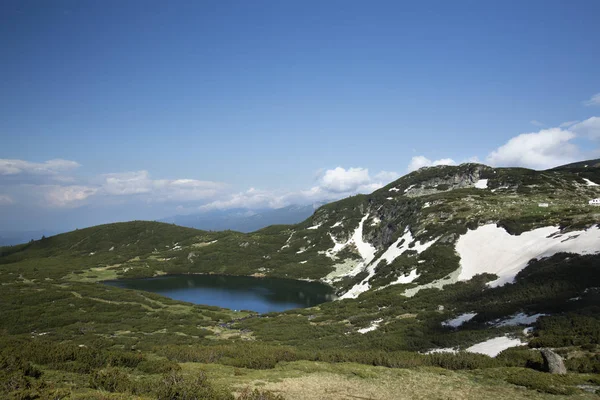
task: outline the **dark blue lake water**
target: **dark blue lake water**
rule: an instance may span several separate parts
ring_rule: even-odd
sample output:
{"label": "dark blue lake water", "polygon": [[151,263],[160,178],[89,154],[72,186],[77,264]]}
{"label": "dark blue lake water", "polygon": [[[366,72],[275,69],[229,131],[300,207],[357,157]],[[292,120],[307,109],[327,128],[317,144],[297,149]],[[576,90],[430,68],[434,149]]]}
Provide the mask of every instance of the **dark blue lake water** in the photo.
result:
{"label": "dark blue lake water", "polygon": [[206,275],[170,275],[160,277],[141,279],[128,279],[103,282],[109,285],[123,288],[147,291],[159,294],[173,299],[185,301],[197,304],[210,305],[237,310],[249,310],[261,313],[276,311],[284,311],[290,309],[311,307],[335,299],[333,288],[320,283],[276,278],[259,278],[244,276]]}

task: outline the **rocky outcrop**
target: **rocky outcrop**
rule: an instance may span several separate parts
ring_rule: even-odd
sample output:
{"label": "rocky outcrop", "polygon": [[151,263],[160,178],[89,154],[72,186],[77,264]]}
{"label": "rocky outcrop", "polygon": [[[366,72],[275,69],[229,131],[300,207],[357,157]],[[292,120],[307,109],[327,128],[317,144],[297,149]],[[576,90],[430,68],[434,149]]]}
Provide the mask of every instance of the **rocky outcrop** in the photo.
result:
{"label": "rocky outcrop", "polygon": [[460,172],[460,170],[446,176],[436,176],[422,181],[417,184],[413,185],[405,191],[404,195],[408,197],[419,197],[457,189],[474,187],[476,183],[481,177],[482,172],[490,168],[482,165],[466,165],[466,169]]}
{"label": "rocky outcrop", "polygon": [[563,375],[567,373],[567,370],[564,364],[564,362],[561,356],[557,354],[553,351],[549,349],[542,349],[541,352],[544,362],[544,366],[546,371],[552,374],[559,374]]}

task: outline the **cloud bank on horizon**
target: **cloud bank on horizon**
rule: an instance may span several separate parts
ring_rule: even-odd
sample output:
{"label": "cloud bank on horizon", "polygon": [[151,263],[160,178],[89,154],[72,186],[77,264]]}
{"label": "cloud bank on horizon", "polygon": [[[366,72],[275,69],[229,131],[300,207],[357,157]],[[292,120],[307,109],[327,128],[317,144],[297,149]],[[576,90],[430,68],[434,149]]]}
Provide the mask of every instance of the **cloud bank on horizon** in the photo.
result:
{"label": "cloud bank on horizon", "polygon": [[[336,200],[356,194],[371,192],[398,178],[402,174],[391,171],[383,171],[373,174],[367,168],[357,167],[326,169],[317,175],[314,185],[303,190],[263,189],[253,187],[240,191],[225,182],[209,181],[185,178],[175,179],[156,179],[146,170],[102,174],[91,178],[79,178],[76,173],[81,164],[77,161],[56,159],[40,162],[12,159],[0,159],[0,207],[7,208],[17,205],[40,209],[63,208],[70,209],[86,205],[123,204],[136,200],[146,204],[171,204],[174,212],[181,209],[201,211],[215,209],[246,208],[278,208],[293,204],[306,204]],[[578,140],[594,143],[600,138],[600,117],[593,116],[583,121],[569,121],[552,128],[543,128],[536,132],[523,133],[513,137],[492,151],[482,160],[476,155],[458,162],[449,157],[432,160],[423,155],[413,156],[404,172],[408,173],[423,167],[442,165],[454,165],[464,162],[481,162],[494,166],[515,166],[536,169],[545,169],[587,158],[593,158],[599,155],[597,147],[591,152],[584,150]],[[585,105],[600,105],[600,95],[594,95]]]}

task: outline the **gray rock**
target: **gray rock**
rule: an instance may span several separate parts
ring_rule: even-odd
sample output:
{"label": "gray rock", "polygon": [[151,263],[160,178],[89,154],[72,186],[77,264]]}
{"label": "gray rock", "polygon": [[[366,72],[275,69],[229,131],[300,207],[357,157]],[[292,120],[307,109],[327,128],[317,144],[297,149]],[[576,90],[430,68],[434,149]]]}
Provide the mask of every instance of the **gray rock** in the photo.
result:
{"label": "gray rock", "polygon": [[549,349],[542,349],[541,351],[544,361],[544,366],[546,370],[552,374],[559,374],[563,375],[567,373],[567,370],[564,364],[562,357],[553,351]]}

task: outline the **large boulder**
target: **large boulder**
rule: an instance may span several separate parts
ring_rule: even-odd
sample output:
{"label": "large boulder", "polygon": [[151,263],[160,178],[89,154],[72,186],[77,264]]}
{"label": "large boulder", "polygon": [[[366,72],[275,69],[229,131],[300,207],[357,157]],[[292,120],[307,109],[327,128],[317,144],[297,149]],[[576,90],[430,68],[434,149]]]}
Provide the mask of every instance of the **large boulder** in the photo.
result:
{"label": "large boulder", "polygon": [[553,351],[549,349],[542,349],[541,351],[542,357],[543,355],[545,369],[549,372],[553,374],[560,374],[562,375],[567,373],[567,370],[564,364],[564,362],[561,356],[557,354]]}

